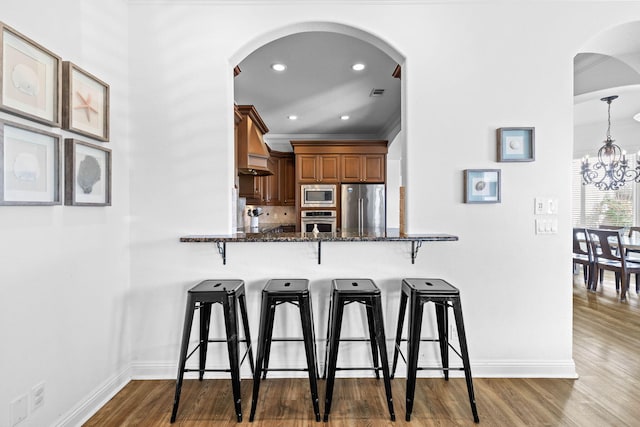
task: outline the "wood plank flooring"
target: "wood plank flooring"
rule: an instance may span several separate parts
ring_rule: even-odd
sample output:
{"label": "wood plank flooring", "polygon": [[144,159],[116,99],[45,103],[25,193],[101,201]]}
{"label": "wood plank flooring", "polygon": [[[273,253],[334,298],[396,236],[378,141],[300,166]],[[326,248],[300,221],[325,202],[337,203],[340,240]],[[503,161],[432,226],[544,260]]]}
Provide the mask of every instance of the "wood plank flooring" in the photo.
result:
{"label": "wood plank flooring", "polygon": [[[627,303],[620,303],[611,278],[595,293],[586,292],[581,282],[581,276],[575,276],[573,285],[574,317],[574,358],[580,378],[576,380],[552,379],[473,379],[481,426],[564,426],[591,427],[640,425],[640,404],[638,400],[640,384],[640,299],[633,291]],[[399,378],[392,381],[396,421],[389,420],[382,381],[371,379],[340,379],[336,381],[330,421],[323,424],[329,427],[428,426],[474,426],[469,405],[464,379],[418,379],[412,422],[405,422],[404,388],[406,380]],[[84,426],[169,426],[175,383],[174,379],[153,381],[132,381],[88,421]],[[308,379],[269,379],[261,383],[261,392],[255,422],[248,424],[252,380],[242,380],[243,423],[259,427],[288,427],[324,425],[315,421],[309,395]],[[176,426],[192,427],[209,426],[237,426],[232,403],[230,380],[185,380]],[[319,381],[321,412],[324,406],[324,381]]]}

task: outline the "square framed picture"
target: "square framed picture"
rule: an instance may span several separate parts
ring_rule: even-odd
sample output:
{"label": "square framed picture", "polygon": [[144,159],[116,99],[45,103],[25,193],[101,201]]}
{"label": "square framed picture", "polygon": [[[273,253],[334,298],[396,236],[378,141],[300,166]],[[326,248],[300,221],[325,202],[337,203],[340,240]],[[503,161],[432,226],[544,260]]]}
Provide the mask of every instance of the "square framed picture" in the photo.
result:
{"label": "square framed picture", "polygon": [[75,139],[65,139],[65,205],[84,206],[111,206],[111,150],[99,146]]}
{"label": "square framed picture", "polygon": [[109,85],[70,62],[63,61],[63,104],[62,124],[63,128],[82,135],[103,141],[109,141]]}
{"label": "square framed picture", "polygon": [[464,171],[464,203],[500,203],[501,199],[501,170],[497,169],[468,169]]}
{"label": "square framed picture", "polygon": [[531,127],[516,128],[515,127],[497,128],[498,162],[530,162],[535,160],[535,128]]}
{"label": "square framed picture", "polygon": [[0,22],[0,58],[1,66],[0,73],[2,77],[0,83],[0,109],[19,116],[55,127],[60,127],[61,115],[61,58],[13,29]]}
{"label": "square framed picture", "polygon": [[37,129],[0,120],[0,205],[61,205],[60,188],[60,136]]}

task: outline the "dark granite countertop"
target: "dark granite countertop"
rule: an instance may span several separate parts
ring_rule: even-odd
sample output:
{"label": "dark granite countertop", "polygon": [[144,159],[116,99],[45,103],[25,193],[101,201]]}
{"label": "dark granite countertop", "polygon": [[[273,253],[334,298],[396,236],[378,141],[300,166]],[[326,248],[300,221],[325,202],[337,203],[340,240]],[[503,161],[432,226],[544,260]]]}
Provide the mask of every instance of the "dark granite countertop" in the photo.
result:
{"label": "dark granite countertop", "polygon": [[303,242],[307,241],[314,242],[332,241],[341,242],[351,241],[355,242],[372,241],[457,241],[458,237],[454,235],[438,233],[410,234],[402,234],[396,229],[391,229],[384,233],[371,233],[343,232],[330,233],[280,232],[272,232],[268,229],[258,229],[262,232],[249,232],[245,233],[239,232],[233,234],[223,235],[192,235],[180,237],[180,242],[193,242],[197,243],[218,242]]}

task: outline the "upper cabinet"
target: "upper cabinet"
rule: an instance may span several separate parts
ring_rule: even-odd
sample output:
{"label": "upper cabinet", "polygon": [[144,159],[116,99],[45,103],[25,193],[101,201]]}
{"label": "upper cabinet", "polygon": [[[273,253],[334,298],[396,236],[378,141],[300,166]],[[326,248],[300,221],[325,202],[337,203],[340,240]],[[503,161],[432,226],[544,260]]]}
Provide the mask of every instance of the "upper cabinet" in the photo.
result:
{"label": "upper cabinet", "polygon": [[293,153],[288,152],[270,151],[270,156],[267,161],[268,168],[272,173],[272,175],[259,176],[255,175],[239,175],[239,197],[247,197],[247,204],[254,205],[281,206],[291,206],[295,205],[295,173]]}
{"label": "upper cabinet", "polygon": [[357,182],[368,183],[384,183],[386,179],[386,165],[387,141],[355,140],[350,140],[328,141],[291,141],[296,157],[296,175],[299,184],[318,183],[338,183],[342,182],[349,183]]}
{"label": "upper cabinet", "polygon": [[298,173],[297,175],[299,183],[339,182],[339,156],[334,154],[310,154],[306,155],[301,155],[297,156],[296,161]]}
{"label": "upper cabinet", "polygon": [[341,156],[341,182],[350,183],[384,183],[386,174],[385,167],[386,162],[384,154],[345,154]]}

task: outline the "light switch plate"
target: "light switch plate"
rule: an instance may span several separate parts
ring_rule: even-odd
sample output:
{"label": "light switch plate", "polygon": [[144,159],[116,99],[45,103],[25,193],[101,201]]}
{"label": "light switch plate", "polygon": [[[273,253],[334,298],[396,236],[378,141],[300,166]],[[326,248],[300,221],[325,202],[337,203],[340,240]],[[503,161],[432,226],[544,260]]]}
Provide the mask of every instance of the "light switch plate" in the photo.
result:
{"label": "light switch plate", "polygon": [[536,197],[534,200],[535,206],[534,210],[534,214],[539,215],[545,214],[546,210],[546,199],[541,197]]}

